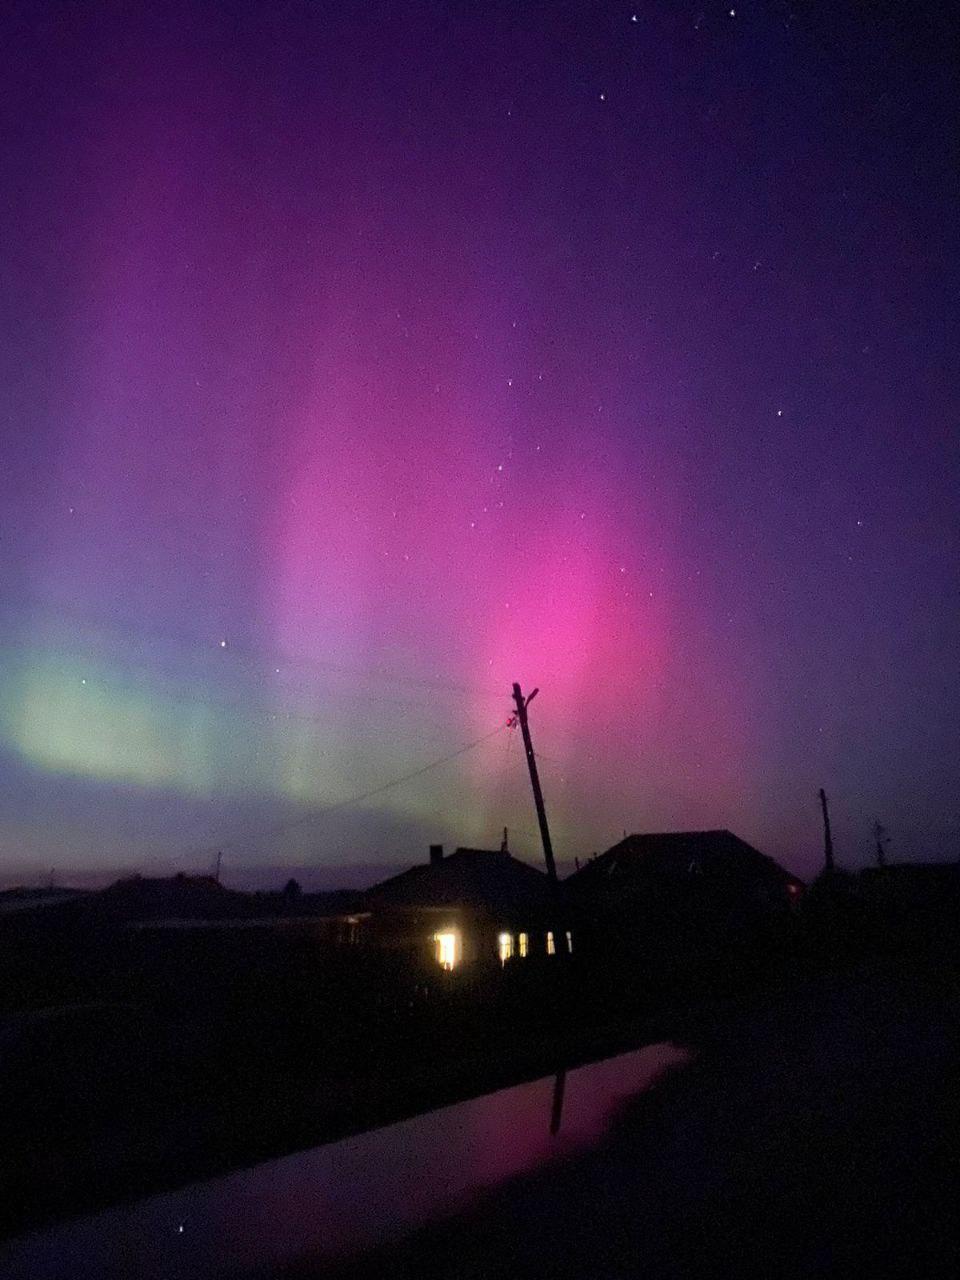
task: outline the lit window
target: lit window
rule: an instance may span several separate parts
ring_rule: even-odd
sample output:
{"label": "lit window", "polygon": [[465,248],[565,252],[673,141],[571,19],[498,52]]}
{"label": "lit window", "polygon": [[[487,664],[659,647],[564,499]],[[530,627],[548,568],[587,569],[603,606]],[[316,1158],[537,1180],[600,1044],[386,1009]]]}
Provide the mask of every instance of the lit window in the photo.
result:
{"label": "lit window", "polygon": [[519,953],[520,957],[526,957],[528,953],[528,934],[522,931],[519,935]]}
{"label": "lit window", "polygon": [[457,936],[455,932],[439,932],[434,935],[434,940],[436,944],[436,957],[439,964],[444,970],[452,970],[457,962]]}
{"label": "lit window", "polygon": [[513,954],[513,936],[509,933],[504,932],[499,934],[498,941],[498,951],[501,964],[505,963]]}
{"label": "lit window", "polygon": [[566,937],[566,944],[568,953],[572,953],[572,933],[568,930],[565,935]]}
{"label": "lit window", "polygon": [[552,931],[548,931],[546,937],[546,947],[548,955],[555,955],[555,948],[554,935]]}

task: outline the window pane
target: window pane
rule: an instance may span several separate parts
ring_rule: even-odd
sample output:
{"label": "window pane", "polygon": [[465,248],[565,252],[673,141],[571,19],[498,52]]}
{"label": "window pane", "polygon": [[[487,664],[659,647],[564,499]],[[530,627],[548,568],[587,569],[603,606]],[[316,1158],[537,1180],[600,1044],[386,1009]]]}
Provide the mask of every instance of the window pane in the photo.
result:
{"label": "window pane", "polygon": [[434,934],[434,939],[436,946],[436,958],[442,969],[451,970],[455,967],[457,960],[457,936],[455,932],[447,931]]}

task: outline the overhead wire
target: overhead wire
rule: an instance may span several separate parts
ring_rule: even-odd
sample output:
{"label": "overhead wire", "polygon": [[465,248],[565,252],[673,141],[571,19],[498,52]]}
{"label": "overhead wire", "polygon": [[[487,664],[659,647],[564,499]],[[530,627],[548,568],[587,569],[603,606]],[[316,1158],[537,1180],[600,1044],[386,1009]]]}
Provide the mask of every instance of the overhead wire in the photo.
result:
{"label": "overhead wire", "polygon": [[142,625],[129,619],[122,621],[94,617],[89,611],[59,602],[52,605],[44,598],[33,595],[47,613],[66,620],[83,623],[105,634],[111,633],[124,639],[150,637],[177,645],[183,649],[205,654],[214,650],[222,656],[242,658],[285,670],[303,670],[336,674],[357,679],[440,692],[475,695],[500,698],[509,697],[504,691],[457,681],[431,678],[377,668],[334,662],[325,659],[296,657],[268,647],[239,645],[221,635],[217,641],[201,642],[195,633]]}
{"label": "overhead wire", "polygon": [[334,812],[368,800],[422,776],[479,747],[506,729],[506,725],[499,725],[496,729],[408,773],[295,818],[272,824],[262,829],[220,842],[211,842],[203,848],[227,848],[250,839],[262,839],[284,834],[289,831],[312,823]]}
{"label": "overhead wire", "polygon": [[[315,659],[291,658],[276,651],[242,646],[222,639],[212,650],[217,654],[271,665],[276,673],[278,662],[284,674],[292,670],[326,672],[408,688],[508,699],[506,691],[370,668],[357,667]],[[422,776],[479,747],[507,729],[505,722],[492,731],[408,773],[295,818],[276,823],[223,840],[213,840],[189,846],[193,853],[229,848],[253,839],[269,838],[315,822],[329,814],[366,801]],[[124,641],[150,636],[206,655],[207,649],[194,634],[120,623],[92,617],[88,612],[61,605],[52,608],[44,599],[45,610],[64,618],[83,621],[96,630]],[[270,708],[220,696],[188,697],[163,688],[161,695],[168,703],[244,710],[254,716],[321,724],[325,717],[284,707]],[[428,705],[424,700],[405,700],[353,689],[348,696],[401,706]],[[508,738],[501,788],[501,804],[505,799],[511,756],[514,752],[514,740],[511,734]],[[98,683],[114,688],[130,687],[119,681],[98,679]]]}
{"label": "overhead wire", "polygon": [[[320,725],[329,721],[329,714],[299,710],[280,704],[272,706],[254,702],[240,696],[232,698],[219,694],[212,694],[205,688],[202,695],[191,694],[163,683],[152,688],[149,693],[167,706],[183,706],[191,709],[206,708],[241,712],[252,717],[287,722],[302,722]],[[398,708],[420,708],[434,705],[431,699],[411,697],[396,697],[357,689],[339,690],[332,696],[328,690],[301,690],[296,691],[302,698],[316,700],[322,697],[352,700]],[[114,692],[129,693],[140,688],[135,680],[109,679],[98,674],[89,681],[91,687],[100,687]],[[150,678],[144,675],[144,683]]]}

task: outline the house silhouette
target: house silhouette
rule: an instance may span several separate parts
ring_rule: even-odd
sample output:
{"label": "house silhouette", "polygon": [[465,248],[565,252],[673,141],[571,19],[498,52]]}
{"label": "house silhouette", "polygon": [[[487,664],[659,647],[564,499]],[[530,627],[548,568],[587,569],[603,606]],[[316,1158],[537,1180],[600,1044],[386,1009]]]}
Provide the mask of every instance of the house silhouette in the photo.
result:
{"label": "house silhouette", "polygon": [[792,910],[803,890],[804,883],[773,860],[726,829],[708,831],[631,834],[584,865],[565,882],[568,899],[581,928],[594,947],[605,948],[610,944],[645,949],[702,947],[742,939],[781,919]]}
{"label": "house silhouette", "polygon": [[371,941],[416,951],[448,968],[479,961],[501,961],[554,952],[559,944],[557,896],[544,873],[512,856],[507,849],[489,850],[460,847],[444,858],[441,846],[431,846],[430,859],[371,888],[366,895]]}

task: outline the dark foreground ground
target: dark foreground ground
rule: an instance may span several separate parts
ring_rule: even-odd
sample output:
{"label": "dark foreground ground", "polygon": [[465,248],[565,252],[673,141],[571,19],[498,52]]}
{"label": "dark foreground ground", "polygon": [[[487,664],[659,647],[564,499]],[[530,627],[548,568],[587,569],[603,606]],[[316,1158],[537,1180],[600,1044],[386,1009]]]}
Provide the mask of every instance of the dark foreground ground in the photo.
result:
{"label": "dark foreground ground", "polygon": [[[671,1008],[634,1010],[608,1001],[588,1014],[581,977],[579,1001],[572,1000],[578,977],[560,974],[513,995],[501,988],[490,1002],[451,988],[451,999],[413,1009],[386,1008],[381,1018],[357,1016],[348,1040],[340,1040],[333,1021],[289,1007],[278,991],[270,1019],[263,1000],[244,1012],[171,1023],[134,1006],[92,1003],[42,1011],[0,1027],[0,1082],[7,1085],[0,1114],[0,1239],[329,1142],[665,1038],[675,1026],[688,1027],[690,1019]],[[340,1022],[349,1021],[350,1005],[341,1012]],[[10,1045],[3,1045],[3,1032],[11,1028]]]}
{"label": "dark foreground ground", "polygon": [[[601,1150],[513,1184],[462,1219],[418,1234],[402,1248],[365,1260],[343,1274],[396,1276],[959,1275],[957,1078],[960,975],[956,902],[894,911],[837,876],[773,928],[710,930],[697,918],[680,934],[671,922],[643,946],[600,934],[561,963],[554,956],[445,975],[372,948],[325,946],[296,930],[131,930],[112,920],[48,911],[7,920],[0,942],[0,1237],[225,1172],[654,1041],[670,1039],[695,1051],[698,1062],[625,1111]],[[307,1258],[290,1275],[318,1274]]]}
{"label": "dark foreground ground", "polygon": [[839,975],[812,977],[698,1013],[689,1038],[699,1043],[699,1060],[627,1107],[602,1147],[504,1186],[463,1217],[422,1230],[402,1244],[330,1272],[305,1261],[283,1272],[286,1280],[315,1276],[399,1278],[586,1277],[935,1277],[960,1275],[960,1111],[958,1107],[958,987],[956,973],[932,964],[886,962]]}
{"label": "dark foreground ground", "polygon": [[409,1116],[658,1040],[697,1035],[698,1011],[745,992],[775,991],[812,963],[788,933],[762,934],[748,945],[665,946],[655,954],[581,947],[565,958],[542,955],[505,965],[474,966],[452,974],[376,948],[327,945],[295,930],[130,929],[77,913],[61,918],[49,911],[9,922],[0,933],[0,1206],[0,1238],[331,1141]]}

